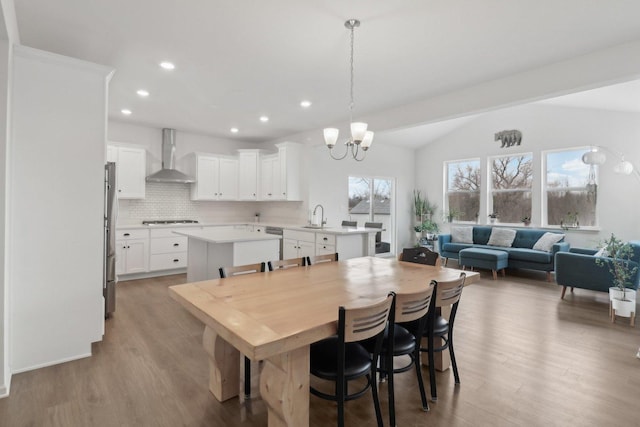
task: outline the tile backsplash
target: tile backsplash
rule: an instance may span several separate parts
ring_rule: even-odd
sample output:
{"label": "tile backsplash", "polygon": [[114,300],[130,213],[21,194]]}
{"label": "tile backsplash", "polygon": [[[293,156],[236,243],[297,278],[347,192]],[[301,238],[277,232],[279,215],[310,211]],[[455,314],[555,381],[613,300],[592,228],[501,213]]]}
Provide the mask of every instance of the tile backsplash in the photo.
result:
{"label": "tile backsplash", "polygon": [[293,223],[303,223],[307,216],[303,202],[270,202],[194,201],[190,200],[190,184],[146,183],[146,199],[134,200],[119,200],[118,225],[140,224],[144,220],[195,219],[204,222],[254,222],[256,213],[260,213],[260,221],[267,221]]}

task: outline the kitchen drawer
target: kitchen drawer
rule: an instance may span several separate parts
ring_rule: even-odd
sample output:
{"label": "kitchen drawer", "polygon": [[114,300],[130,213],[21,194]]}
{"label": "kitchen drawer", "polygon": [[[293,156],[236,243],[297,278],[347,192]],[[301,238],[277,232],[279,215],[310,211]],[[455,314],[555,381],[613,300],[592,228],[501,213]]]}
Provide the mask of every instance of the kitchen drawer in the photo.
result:
{"label": "kitchen drawer", "polygon": [[150,254],[162,254],[171,253],[186,252],[188,247],[188,238],[185,236],[174,235],[174,237],[170,237],[154,238],[151,239],[150,250]]}
{"label": "kitchen drawer", "polygon": [[152,271],[172,269],[183,268],[187,266],[187,252],[182,252],[180,253],[154,254],[150,256],[150,270]]}
{"label": "kitchen drawer", "polygon": [[173,231],[189,231],[198,230],[203,227],[176,227],[174,228],[159,228],[150,230],[150,234],[151,238],[162,237],[170,237],[177,236]]}
{"label": "kitchen drawer", "polygon": [[283,237],[287,239],[310,242],[315,243],[315,232],[308,232],[292,230],[283,230]]}
{"label": "kitchen drawer", "polygon": [[336,238],[334,234],[318,233],[316,235],[316,243],[320,244],[321,242],[322,244],[335,245],[336,243]]}
{"label": "kitchen drawer", "polygon": [[135,239],[147,239],[149,236],[149,230],[145,229],[117,229],[115,236],[116,240]]}
{"label": "kitchen drawer", "polygon": [[319,243],[317,243],[316,246],[316,255],[319,255],[332,254],[336,252],[336,248],[335,245],[331,245]]}

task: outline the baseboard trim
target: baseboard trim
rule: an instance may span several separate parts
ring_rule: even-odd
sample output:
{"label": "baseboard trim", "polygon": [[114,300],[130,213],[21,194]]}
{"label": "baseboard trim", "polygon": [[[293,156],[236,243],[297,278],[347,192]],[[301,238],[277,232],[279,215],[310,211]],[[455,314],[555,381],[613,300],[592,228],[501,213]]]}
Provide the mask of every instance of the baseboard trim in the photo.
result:
{"label": "baseboard trim", "polygon": [[4,385],[0,386],[0,399],[3,398],[5,398],[9,396],[9,387],[7,386]]}
{"label": "baseboard trim", "polygon": [[158,277],[186,273],[188,269],[184,268],[177,269],[165,270],[141,273],[137,273],[124,275],[118,275],[118,282],[122,282],[127,281],[140,279]]}
{"label": "baseboard trim", "polygon": [[90,357],[92,356],[91,352],[87,353],[83,353],[66,358],[59,359],[54,361],[51,361],[36,365],[19,369],[12,371],[12,374],[17,374],[33,370],[51,366],[72,361]]}

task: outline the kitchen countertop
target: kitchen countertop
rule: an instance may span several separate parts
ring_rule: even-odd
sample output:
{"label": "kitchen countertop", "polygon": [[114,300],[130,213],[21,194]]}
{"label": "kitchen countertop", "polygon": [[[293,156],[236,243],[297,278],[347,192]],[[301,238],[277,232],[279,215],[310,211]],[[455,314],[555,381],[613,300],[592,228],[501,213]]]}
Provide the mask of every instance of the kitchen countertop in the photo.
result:
{"label": "kitchen countertop", "polygon": [[277,240],[281,239],[281,236],[269,234],[252,232],[244,230],[227,230],[205,229],[198,230],[173,231],[175,232],[173,233],[211,243],[226,243],[250,241]]}
{"label": "kitchen countertop", "polygon": [[[249,222],[219,223],[212,223],[203,222],[199,223],[179,224],[163,224],[151,225],[133,224],[118,226],[117,229],[150,229],[173,228],[183,228],[202,229],[202,227],[229,226],[238,226],[249,225],[266,227],[267,226],[283,228],[287,230],[340,235],[348,235],[357,234],[376,233],[382,230],[377,228],[353,227],[327,227],[319,228],[271,222],[263,222],[259,223]],[[226,231],[241,232],[244,230],[228,230]],[[249,232],[255,236],[255,233]],[[221,232],[225,230],[217,230]]]}

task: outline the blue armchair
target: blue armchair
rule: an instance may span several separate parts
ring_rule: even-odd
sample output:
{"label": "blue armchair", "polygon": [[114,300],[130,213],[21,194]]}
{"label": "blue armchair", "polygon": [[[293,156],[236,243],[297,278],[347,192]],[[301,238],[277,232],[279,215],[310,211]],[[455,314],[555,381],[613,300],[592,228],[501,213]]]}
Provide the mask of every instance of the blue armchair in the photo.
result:
{"label": "blue armchair", "polygon": [[[613,286],[613,277],[606,265],[604,266],[597,266],[595,259],[600,258],[606,263],[612,258],[606,257],[595,257],[596,249],[570,248],[568,252],[559,252],[555,254],[555,272],[557,284],[563,287],[560,299],[564,298],[567,287],[584,289],[603,292],[608,292],[609,287]],[[631,268],[640,266],[640,242],[630,242],[634,252],[630,262]],[[640,285],[640,268],[635,273],[632,279],[632,285],[628,288],[637,289]]]}

